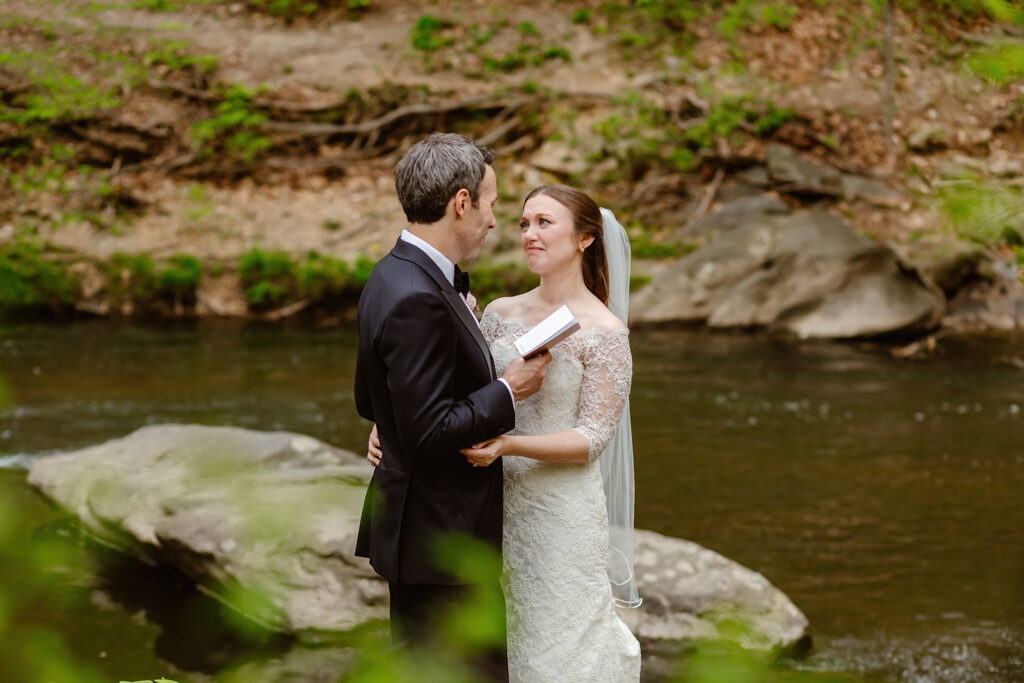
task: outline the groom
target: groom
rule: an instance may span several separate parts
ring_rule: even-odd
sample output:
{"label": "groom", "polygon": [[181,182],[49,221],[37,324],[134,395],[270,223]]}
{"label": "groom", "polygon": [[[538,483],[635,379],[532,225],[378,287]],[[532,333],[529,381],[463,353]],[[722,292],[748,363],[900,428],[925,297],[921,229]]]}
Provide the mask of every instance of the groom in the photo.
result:
{"label": "groom", "polygon": [[[361,416],[376,423],[381,447],[388,457],[375,469],[365,500],[356,549],[390,583],[392,639],[398,645],[427,641],[438,616],[465,598],[469,588],[436,565],[435,541],[453,532],[486,542],[500,552],[502,533],[502,471],[500,461],[489,467],[472,467],[458,450],[510,431],[515,425],[514,403],[539,391],[550,355],[513,361],[499,379],[478,323],[465,299],[469,278],[454,264],[477,255],[494,223],[493,206],[498,198],[492,151],[460,135],[435,133],[411,147],[394,170],[397,194],[409,223],[390,253],[378,262],[361,296],[358,311],[359,344],[355,384],[356,406]],[[499,575],[476,577],[497,590]]]}

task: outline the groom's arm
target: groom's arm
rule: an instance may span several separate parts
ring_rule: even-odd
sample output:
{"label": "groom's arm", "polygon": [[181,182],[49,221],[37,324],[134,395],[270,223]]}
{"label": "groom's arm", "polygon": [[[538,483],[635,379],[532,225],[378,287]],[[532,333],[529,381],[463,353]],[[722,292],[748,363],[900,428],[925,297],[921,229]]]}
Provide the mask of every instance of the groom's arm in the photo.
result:
{"label": "groom's arm", "polygon": [[458,401],[455,396],[455,368],[460,359],[456,357],[457,333],[449,306],[438,293],[418,291],[399,302],[388,316],[378,339],[378,348],[388,373],[388,382],[399,437],[404,448],[420,457],[433,458],[451,456],[460,457],[457,450],[497,436],[512,429],[515,424],[514,403],[506,385],[497,379]]}
{"label": "groom's arm", "polygon": [[361,359],[357,359],[357,363],[355,373],[354,392],[354,396],[357,412],[360,416],[372,422],[375,421],[369,387],[365,372],[363,368]]}

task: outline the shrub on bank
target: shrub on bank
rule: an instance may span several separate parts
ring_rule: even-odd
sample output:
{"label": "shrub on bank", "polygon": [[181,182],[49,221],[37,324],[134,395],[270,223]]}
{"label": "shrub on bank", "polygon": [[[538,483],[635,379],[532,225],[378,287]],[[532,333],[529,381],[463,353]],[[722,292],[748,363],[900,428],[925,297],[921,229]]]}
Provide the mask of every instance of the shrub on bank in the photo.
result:
{"label": "shrub on bank", "polygon": [[254,248],[242,255],[239,266],[239,273],[247,301],[252,311],[267,311],[306,299],[313,308],[335,311],[348,309],[356,305],[360,294],[376,263],[365,256],[359,256],[353,264],[337,258],[312,251],[301,261],[297,261],[283,251],[270,251]]}
{"label": "shrub on bank", "polygon": [[68,270],[66,263],[44,258],[41,247],[33,243],[21,241],[0,248],[0,309],[32,311],[57,311],[73,305],[78,289],[78,281]]}

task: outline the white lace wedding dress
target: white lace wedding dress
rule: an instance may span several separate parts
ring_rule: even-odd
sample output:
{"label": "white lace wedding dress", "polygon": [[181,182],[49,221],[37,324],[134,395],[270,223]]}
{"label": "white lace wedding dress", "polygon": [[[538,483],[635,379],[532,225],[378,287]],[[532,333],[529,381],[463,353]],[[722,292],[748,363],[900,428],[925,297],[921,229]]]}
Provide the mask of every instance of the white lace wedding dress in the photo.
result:
{"label": "white lace wedding dress", "polygon": [[[597,460],[615,431],[630,389],[632,365],[627,329],[613,331],[583,330],[554,347],[541,392],[516,405],[516,429],[509,434],[536,435],[576,429],[590,441],[590,462],[583,464],[552,464],[517,456],[503,456],[504,480],[504,586],[507,608],[509,674],[511,683],[594,681],[604,683],[639,681],[641,647],[616,613],[608,574],[608,523],[601,473]],[[503,319],[489,308],[480,323],[500,374],[517,353],[511,343],[529,329],[516,319]]]}

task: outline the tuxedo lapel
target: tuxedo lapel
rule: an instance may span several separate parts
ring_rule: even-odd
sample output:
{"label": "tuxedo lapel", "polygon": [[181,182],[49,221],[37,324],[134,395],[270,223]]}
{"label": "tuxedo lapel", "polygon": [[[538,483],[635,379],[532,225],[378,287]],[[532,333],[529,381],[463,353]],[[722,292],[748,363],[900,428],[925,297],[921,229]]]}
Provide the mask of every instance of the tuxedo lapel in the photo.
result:
{"label": "tuxedo lapel", "polygon": [[452,288],[452,290],[443,292],[450,306],[474,339],[487,361],[491,379],[495,379],[495,373],[492,358],[489,349],[483,337],[479,326],[461,295]]}
{"label": "tuxedo lapel", "polygon": [[417,247],[403,240],[399,239],[391,252],[394,257],[411,262],[416,265],[429,275],[437,285],[451,308],[480,349],[487,363],[491,379],[495,379],[495,373],[493,360],[486,342],[482,335],[479,325],[474,318],[465,301],[448,280],[429,256]]}

